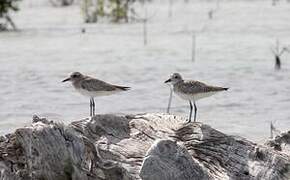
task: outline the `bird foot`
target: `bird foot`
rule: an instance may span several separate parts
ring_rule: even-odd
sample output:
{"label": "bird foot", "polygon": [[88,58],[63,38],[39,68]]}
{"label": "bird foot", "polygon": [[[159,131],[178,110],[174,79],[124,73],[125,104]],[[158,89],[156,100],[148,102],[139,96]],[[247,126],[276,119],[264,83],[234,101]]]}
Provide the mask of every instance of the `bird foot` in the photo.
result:
{"label": "bird foot", "polygon": [[188,119],[187,118],[186,123],[197,123],[196,119],[195,121],[192,121]]}

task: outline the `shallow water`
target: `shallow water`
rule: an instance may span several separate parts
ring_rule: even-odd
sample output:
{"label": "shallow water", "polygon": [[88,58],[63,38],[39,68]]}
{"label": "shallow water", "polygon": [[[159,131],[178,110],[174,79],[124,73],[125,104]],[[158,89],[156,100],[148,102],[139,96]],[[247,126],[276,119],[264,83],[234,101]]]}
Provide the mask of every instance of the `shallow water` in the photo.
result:
{"label": "shallow water", "polygon": [[[229,91],[198,101],[198,120],[206,123],[224,132],[245,137],[259,141],[269,136],[269,124],[271,120],[278,129],[288,130],[290,126],[290,99],[289,95],[290,89],[290,54],[285,54],[282,59],[282,71],[274,71],[274,58],[269,48],[275,45],[276,38],[280,39],[281,43],[287,44],[290,39],[290,5],[283,2],[274,7],[268,2],[221,2],[219,11],[215,15],[213,20],[207,20],[207,11],[216,5],[213,3],[197,2],[189,4],[177,3],[173,5],[173,18],[168,18],[167,6],[157,3],[149,5],[149,14],[157,13],[148,23],[149,30],[148,45],[144,48],[142,36],[142,24],[137,23],[129,24],[112,24],[108,23],[94,24],[82,24],[79,7],[75,6],[66,8],[54,8],[42,1],[29,0],[21,3],[21,11],[14,16],[15,23],[21,28],[20,32],[0,33],[0,133],[3,134],[30,123],[32,115],[36,114],[66,123],[86,117],[89,112],[89,99],[76,93],[69,83],[60,82],[73,71],[79,71],[109,82],[120,85],[132,86],[132,91],[108,97],[96,98],[96,105],[97,113],[121,113],[166,112],[169,90],[168,86],[163,83],[172,72],[179,72],[187,79],[196,79],[215,85],[230,87]],[[188,116],[188,103],[174,96],[172,113],[184,116]],[[197,32],[197,48],[196,61],[191,63],[191,38],[193,30]],[[87,34],[80,33],[85,26]]]}

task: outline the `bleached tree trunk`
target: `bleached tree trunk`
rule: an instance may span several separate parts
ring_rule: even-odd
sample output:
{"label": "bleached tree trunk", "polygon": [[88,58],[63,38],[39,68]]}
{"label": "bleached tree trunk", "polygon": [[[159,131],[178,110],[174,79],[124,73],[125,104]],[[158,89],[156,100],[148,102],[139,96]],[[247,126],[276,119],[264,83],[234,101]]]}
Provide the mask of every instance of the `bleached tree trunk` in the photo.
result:
{"label": "bleached tree trunk", "polygon": [[251,180],[265,179],[290,180],[290,157],[288,152],[278,151],[267,145],[260,145],[241,138],[230,136],[216,130],[207,125],[200,123],[191,123],[185,124],[185,119],[174,115],[158,114],[142,114],[138,115],[117,116],[113,115],[98,115],[89,120],[89,118],[74,122],[68,125],[64,125],[52,122],[46,119],[42,119],[35,116],[31,127],[20,128],[13,133],[0,137],[0,179],[11,180],[41,179],[50,180],[68,179],[77,180],[133,180],[137,179],[150,180],[193,180],[214,179],[223,180],[227,179],[236,180],[244,179]]}
{"label": "bleached tree trunk", "polygon": [[98,0],[82,0],[81,4],[82,12],[84,17],[84,21],[87,23],[94,23],[98,21]]}
{"label": "bleached tree trunk", "polygon": [[8,15],[6,15],[5,18],[8,24],[10,24],[10,26],[11,26],[13,30],[17,30],[17,28],[11,17]]}
{"label": "bleached tree trunk", "polygon": [[276,70],[280,70],[281,68],[281,57],[285,52],[289,52],[289,50],[286,46],[282,46],[281,48],[278,38],[276,41],[276,47],[273,49],[271,49],[273,54],[274,54],[275,60],[275,68]]}

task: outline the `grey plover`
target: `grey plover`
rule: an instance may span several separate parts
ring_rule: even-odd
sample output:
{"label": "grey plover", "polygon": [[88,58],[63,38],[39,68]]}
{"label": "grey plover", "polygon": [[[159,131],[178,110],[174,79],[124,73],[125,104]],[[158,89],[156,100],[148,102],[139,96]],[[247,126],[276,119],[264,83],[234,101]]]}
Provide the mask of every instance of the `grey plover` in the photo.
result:
{"label": "grey plover", "polygon": [[170,76],[170,79],[166,80],[165,83],[171,83],[173,86],[173,91],[180,97],[185,100],[189,101],[190,109],[189,119],[188,122],[191,122],[192,111],[193,107],[192,103],[193,101],[195,114],[194,115],[194,122],[196,122],[197,109],[196,102],[198,100],[216,94],[217,92],[224,91],[228,90],[228,88],[213,86],[211,86],[201,82],[192,80],[187,81],[183,80],[182,76],[178,73],[175,73]]}
{"label": "grey plover", "polygon": [[114,94],[119,92],[126,91],[130,89],[130,87],[121,86],[113,85],[98,79],[93,78],[89,76],[84,75],[79,72],[73,72],[70,76],[62,81],[62,82],[71,81],[74,88],[82,95],[90,97],[90,116],[94,116],[95,114],[95,104],[94,97],[101,96],[106,96]]}

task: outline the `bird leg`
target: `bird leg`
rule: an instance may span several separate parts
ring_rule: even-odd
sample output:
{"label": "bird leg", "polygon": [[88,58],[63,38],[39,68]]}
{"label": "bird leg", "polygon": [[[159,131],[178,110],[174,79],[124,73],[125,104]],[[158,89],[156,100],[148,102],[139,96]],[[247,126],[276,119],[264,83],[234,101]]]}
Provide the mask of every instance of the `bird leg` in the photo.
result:
{"label": "bird leg", "polygon": [[193,102],[189,101],[190,109],[190,111],[188,123],[192,122],[191,121],[192,113],[193,105],[192,107],[192,103]]}
{"label": "bird leg", "polygon": [[195,101],[194,102],[194,112],[195,110],[194,118],[194,122],[196,122],[197,111],[197,107]]}
{"label": "bird leg", "polygon": [[90,115],[92,118],[92,99],[90,99]]}
{"label": "bird leg", "polygon": [[93,97],[92,99],[92,109],[93,107],[92,113],[94,117],[95,115],[95,102]]}

